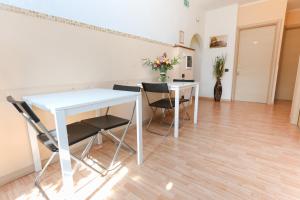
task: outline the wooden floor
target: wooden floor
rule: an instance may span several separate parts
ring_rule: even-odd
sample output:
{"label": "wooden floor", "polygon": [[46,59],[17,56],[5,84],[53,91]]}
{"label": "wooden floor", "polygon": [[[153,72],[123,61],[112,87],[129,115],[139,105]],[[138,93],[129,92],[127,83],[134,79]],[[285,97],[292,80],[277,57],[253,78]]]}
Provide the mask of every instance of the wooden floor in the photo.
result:
{"label": "wooden floor", "polygon": [[[83,167],[75,170],[75,187],[77,199],[150,199],[202,199],[206,200],[213,199],[227,199],[231,200],[238,199],[284,199],[300,200],[300,131],[294,126],[289,124],[290,102],[279,102],[274,106],[261,104],[237,102],[233,103],[227,102],[217,103],[207,100],[201,100],[199,108],[199,126],[195,129],[191,121],[185,121],[181,128],[179,139],[174,139],[171,135],[167,138],[144,132],[144,145],[145,163],[140,167],[136,165],[136,156],[127,156],[126,152],[122,152],[122,161],[120,167],[105,177],[101,177]],[[44,199],[33,185],[34,173],[6,185],[0,188],[0,199]],[[55,163],[49,167],[43,181],[43,186],[51,198],[59,199],[61,195],[61,182],[59,164]],[[92,156],[101,160],[107,160],[109,151],[113,149],[113,145],[107,141],[102,147],[96,146],[92,152]],[[126,140],[135,147],[135,133],[132,129]]]}

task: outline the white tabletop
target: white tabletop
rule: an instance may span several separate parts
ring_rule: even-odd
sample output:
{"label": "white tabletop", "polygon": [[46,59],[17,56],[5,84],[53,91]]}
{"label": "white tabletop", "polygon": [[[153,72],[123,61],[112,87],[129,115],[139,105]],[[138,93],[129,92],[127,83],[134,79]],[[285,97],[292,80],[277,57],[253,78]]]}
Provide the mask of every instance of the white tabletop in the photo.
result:
{"label": "white tabletop", "polygon": [[[171,90],[179,88],[180,89],[191,87],[193,87],[199,85],[199,82],[167,82],[169,89],[171,89]],[[142,87],[142,83],[139,83],[138,86],[141,87]],[[150,82],[153,83],[162,83],[160,82]]]}
{"label": "white tabletop", "polygon": [[168,86],[172,88],[181,88],[194,86],[199,84],[199,82],[172,82],[168,83]]}
{"label": "white tabletop", "polygon": [[76,90],[64,92],[45,94],[40,95],[28,96],[22,97],[28,104],[33,105],[45,110],[52,112],[59,110],[82,106],[95,103],[99,103],[109,101],[115,99],[121,99],[127,97],[135,97],[140,94],[136,92],[121,91],[109,89],[89,89],[85,90]]}

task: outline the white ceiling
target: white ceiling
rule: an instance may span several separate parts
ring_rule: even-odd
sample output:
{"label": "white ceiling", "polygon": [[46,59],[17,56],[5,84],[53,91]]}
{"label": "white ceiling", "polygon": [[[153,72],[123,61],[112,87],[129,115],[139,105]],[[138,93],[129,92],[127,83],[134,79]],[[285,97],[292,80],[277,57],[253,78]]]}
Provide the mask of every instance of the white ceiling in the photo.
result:
{"label": "white ceiling", "polygon": [[[196,5],[201,7],[206,10],[217,8],[225,6],[236,3],[243,4],[258,1],[256,0],[192,0]],[[300,0],[296,0],[296,1],[300,1]]]}
{"label": "white ceiling", "polygon": [[[198,6],[200,6],[205,9],[212,9],[228,5],[236,3],[239,3],[240,5],[253,2],[260,1],[262,0],[190,0]],[[300,8],[300,0],[288,0],[288,10]]]}

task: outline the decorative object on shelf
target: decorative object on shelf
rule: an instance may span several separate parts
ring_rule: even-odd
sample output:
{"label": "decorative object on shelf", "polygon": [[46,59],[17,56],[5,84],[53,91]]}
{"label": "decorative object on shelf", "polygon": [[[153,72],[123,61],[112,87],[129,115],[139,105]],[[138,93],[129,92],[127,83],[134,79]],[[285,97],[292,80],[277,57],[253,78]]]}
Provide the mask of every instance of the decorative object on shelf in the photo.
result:
{"label": "decorative object on shelf", "polygon": [[168,80],[167,71],[173,69],[174,65],[179,64],[180,57],[175,57],[172,59],[168,58],[166,53],[165,52],[162,56],[158,57],[153,61],[152,62],[149,58],[143,59],[144,63],[144,65],[152,67],[152,70],[155,71],[159,71],[160,73],[159,81],[161,82],[165,82]]}
{"label": "decorative object on shelf", "polygon": [[222,93],[222,89],[221,78],[223,77],[225,70],[225,68],[226,56],[219,56],[215,58],[214,64],[213,66],[214,70],[214,75],[216,79],[216,83],[214,87],[214,100],[218,102],[221,100]]}
{"label": "decorative object on shelf", "polygon": [[227,40],[228,36],[226,35],[222,35],[220,36],[216,36],[210,37],[210,48],[220,48],[227,47]]}

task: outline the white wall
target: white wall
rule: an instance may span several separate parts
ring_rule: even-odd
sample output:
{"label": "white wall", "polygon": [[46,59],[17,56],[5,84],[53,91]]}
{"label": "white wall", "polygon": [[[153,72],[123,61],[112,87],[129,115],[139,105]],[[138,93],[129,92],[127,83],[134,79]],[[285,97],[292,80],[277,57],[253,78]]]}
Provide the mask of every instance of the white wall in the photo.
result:
{"label": "white wall", "polygon": [[28,1],[20,0],[0,0],[0,2],[44,13],[55,16],[63,17],[69,19],[75,20],[89,24],[107,28],[148,38],[172,44],[178,43],[179,30],[185,31],[186,39],[188,45],[193,35],[201,30],[199,23],[196,22],[196,18],[202,18],[202,11],[198,8],[194,2],[195,0],[190,0],[190,8],[184,7],[183,0],[105,0],[42,0],[32,0]]}
{"label": "white wall", "polygon": [[[157,80],[158,72],[152,72],[150,68],[142,65],[142,58],[148,57],[153,58],[165,52],[170,56],[180,53],[178,49],[166,44],[137,38],[125,34],[113,33],[94,27],[87,26],[59,18],[49,18],[45,15],[33,14],[27,11],[0,5],[0,22],[1,26],[0,37],[0,136],[0,185],[18,176],[33,172],[31,151],[26,126],[24,121],[15,110],[5,99],[7,95],[12,95],[19,100],[23,96],[36,94],[95,87],[106,87],[111,88],[113,83],[136,85],[138,81]],[[38,110],[38,114],[49,129],[54,128],[53,116]],[[128,117],[131,107],[123,106],[115,110],[120,116]],[[70,122],[93,116],[95,113],[91,112],[84,115],[68,118]],[[179,64],[171,75],[178,77],[186,68],[181,69]],[[41,146],[41,152],[43,160],[49,156],[49,152]],[[147,119],[148,106],[144,102],[143,119]]]}
{"label": "white wall", "polygon": [[241,5],[239,9],[239,13],[238,26],[242,26],[240,27],[246,26],[257,25],[262,23],[271,22],[279,20],[285,20],[286,9],[287,5],[287,0],[262,0],[264,1],[259,1],[247,4]]}
{"label": "white wall", "polygon": [[[214,10],[208,11],[205,16],[205,28],[203,53],[202,62],[200,69],[200,95],[207,97],[213,97],[213,90],[215,82],[215,79],[213,75],[213,64],[215,57],[223,55],[227,55],[227,59],[225,68],[229,68],[229,72],[225,73],[222,79],[223,91],[222,99],[231,99],[232,81],[232,76],[234,61],[235,48],[236,36],[236,32],[238,13],[238,6],[239,5],[235,4],[230,6],[225,7]],[[210,36],[217,36],[219,35],[228,35],[228,46],[225,48],[209,48],[210,40]]]}
{"label": "white wall", "polygon": [[[201,41],[200,46],[202,44],[204,33],[204,24],[205,12],[197,0],[190,0],[190,7],[188,8],[184,7],[183,0],[150,0],[111,0],[107,1],[79,0],[42,0],[44,1],[36,0],[25,1],[21,0],[0,0],[0,2],[11,5],[55,16],[63,17],[67,19],[75,20],[100,27],[131,34],[170,44],[178,43],[179,30],[183,30],[185,33],[184,45],[189,47],[193,36],[198,35]],[[195,72],[198,72],[193,78],[199,81],[201,61],[203,55],[198,53],[197,58],[199,61],[197,65],[194,65]]]}

